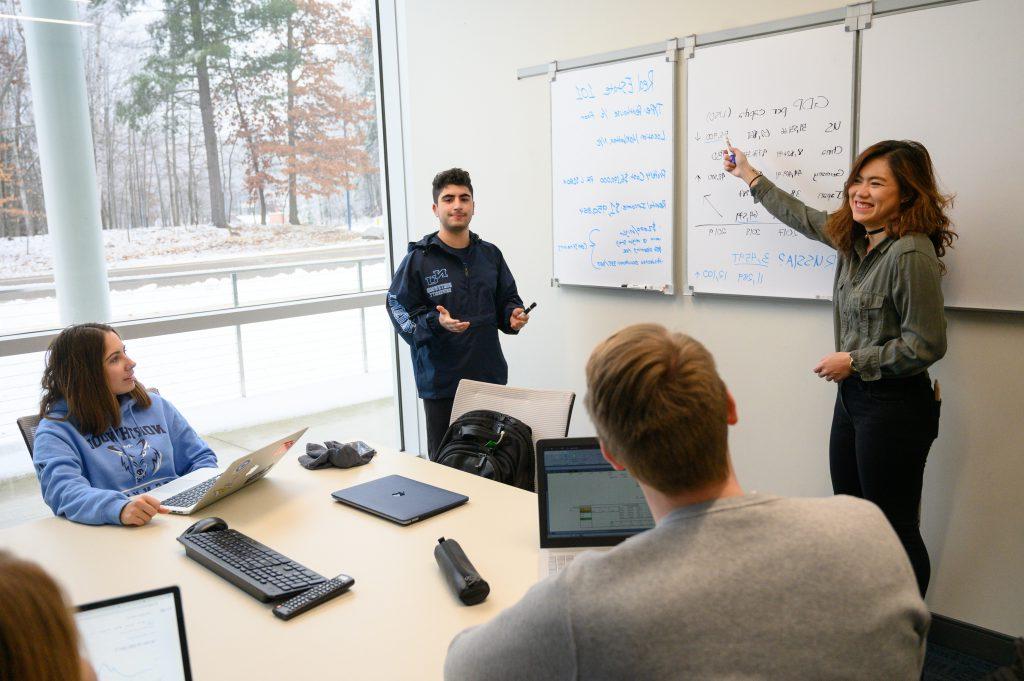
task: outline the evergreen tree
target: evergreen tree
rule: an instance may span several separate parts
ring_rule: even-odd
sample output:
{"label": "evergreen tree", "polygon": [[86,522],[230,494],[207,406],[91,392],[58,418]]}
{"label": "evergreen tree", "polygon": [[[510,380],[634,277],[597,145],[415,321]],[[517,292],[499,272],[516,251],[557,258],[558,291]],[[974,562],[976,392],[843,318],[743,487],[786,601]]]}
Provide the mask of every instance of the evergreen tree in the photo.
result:
{"label": "evergreen tree", "polygon": [[[153,54],[146,60],[144,70],[132,78],[132,98],[120,107],[120,113],[134,123],[153,114],[159,104],[184,94],[197,97],[202,126],[210,199],[211,222],[218,227],[227,228],[218,148],[219,144],[211,75],[230,53],[230,41],[237,39],[235,18],[238,4],[229,0],[164,0],[160,18],[148,26],[153,42]],[[142,0],[120,0],[122,12],[127,13],[139,5]]]}

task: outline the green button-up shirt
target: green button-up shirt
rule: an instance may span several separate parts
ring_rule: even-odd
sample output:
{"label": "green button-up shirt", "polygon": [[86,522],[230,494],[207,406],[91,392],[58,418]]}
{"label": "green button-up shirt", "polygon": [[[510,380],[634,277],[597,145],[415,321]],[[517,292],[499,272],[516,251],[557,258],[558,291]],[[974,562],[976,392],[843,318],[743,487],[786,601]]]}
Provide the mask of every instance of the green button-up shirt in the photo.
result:
{"label": "green button-up shirt", "polygon": [[[886,238],[868,254],[866,241],[857,239],[852,256],[839,252],[833,287],[834,330],[836,350],[850,353],[855,367],[864,381],[872,381],[884,377],[908,377],[926,371],[929,366],[944,356],[946,349],[946,325],[938,259],[931,241],[923,234],[913,233],[898,239]],[[809,208],[762,176],[754,184],[751,193],[755,201],[760,203],[776,218],[791,228],[814,240],[833,246],[824,230],[828,213]]]}

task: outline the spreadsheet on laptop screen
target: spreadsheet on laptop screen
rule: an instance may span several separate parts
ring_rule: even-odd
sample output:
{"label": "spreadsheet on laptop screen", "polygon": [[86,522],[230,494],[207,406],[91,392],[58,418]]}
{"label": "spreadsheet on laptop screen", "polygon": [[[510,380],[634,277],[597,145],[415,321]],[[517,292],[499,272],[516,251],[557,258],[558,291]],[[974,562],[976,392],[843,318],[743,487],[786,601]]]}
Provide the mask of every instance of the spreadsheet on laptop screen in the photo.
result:
{"label": "spreadsheet on laptop screen", "polygon": [[150,681],[182,681],[186,678],[180,641],[177,612],[173,593],[164,593],[149,597],[78,612],[75,616],[77,626],[83,638],[87,655],[97,674],[99,681],[119,681],[123,679],[146,679]]}
{"label": "spreadsheet on laptop screen", "polygon": [[634,534],[654,526],[654,521],[638,484],[627,472],[614,470],[603,457],[598,448],[548,451],[544,453],[544,472],[547,484],[548,536],[553,537],[596,537]]}

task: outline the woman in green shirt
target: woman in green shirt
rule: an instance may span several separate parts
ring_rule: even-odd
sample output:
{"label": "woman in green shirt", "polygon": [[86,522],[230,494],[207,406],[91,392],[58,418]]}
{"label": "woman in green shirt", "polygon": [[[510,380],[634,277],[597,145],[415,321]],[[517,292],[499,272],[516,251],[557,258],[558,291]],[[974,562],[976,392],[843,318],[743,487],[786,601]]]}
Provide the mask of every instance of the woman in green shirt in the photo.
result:
{"label": "woman in green shirt", "polygon": [[724,156],[724,168],[749,184],[752,197],[784,224],[837,250],[838,256],[833,290],[835,351],[825,356],[813,370],[821,378],[839,383],[829,444],[831,476],[835,493],[857,496],[875,502],[886,515],[907,551],[923,596],[930,577],[930,562],[921,536],[919,511],[924,467],[930,446],[937,435],[940,405],[938,386],[933,389],[926,369],[946,352],[946,325],[940,281],[945,266],[939,261],[956,236],[945,213],[951,199],[938,191],[929,153],[919,142],[889,140],[876,143],[857,156],[845,185],[846,202],[831,215],[811,208],[778,187],[753,168],[742,151],[730,146]]}

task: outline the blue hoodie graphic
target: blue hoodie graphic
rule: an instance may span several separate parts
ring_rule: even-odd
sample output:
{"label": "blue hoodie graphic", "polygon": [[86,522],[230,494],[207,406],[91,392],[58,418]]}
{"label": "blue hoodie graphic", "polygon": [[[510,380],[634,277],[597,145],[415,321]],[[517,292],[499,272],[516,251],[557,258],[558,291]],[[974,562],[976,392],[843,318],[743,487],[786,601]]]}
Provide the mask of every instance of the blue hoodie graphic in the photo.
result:
{"label": "blue hoodie graphic", "polygon": [[[397,270],[387,296],[389,318],[399,335],[410,345],[418,393],[422,399],[453,398],[459,381],[463,378],[498,384],[507,383],[508,368],[499,343],[498,330],[508,334],[518,334],[510,326],[511,312],[522,305],[513,277],[500,250],[471,231],[469,248],[460,250],[450,249],[434,232],[417,242],[410,242],[407,255]],[[441,327],[437,305],[445,307],[453,318],[471,323],[463,333],[453,333]]]}
{"label": "blue hoodie graphic", "polygon": [[[147,409],[138,408],[133,397],[120,396],[121,424],[98,436],[82,434],[70,421],[46,417],[41,421],[35,435],[33,458],[43,497],[55,514],[85,524],[120,524],[120,512],[131,496],[144,493],[199,468],[217,466],[216,455],[172,405],[157,394],[150,392],[151,406]],[[55,405],[48,416],[63,418],[67,416],[67,403],[62,400]]]}

